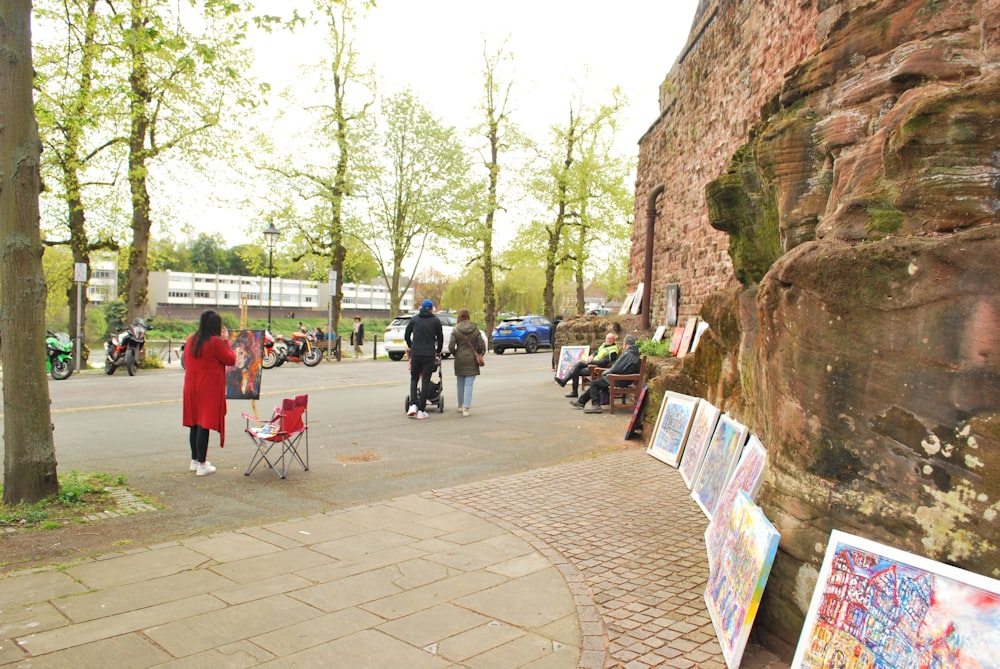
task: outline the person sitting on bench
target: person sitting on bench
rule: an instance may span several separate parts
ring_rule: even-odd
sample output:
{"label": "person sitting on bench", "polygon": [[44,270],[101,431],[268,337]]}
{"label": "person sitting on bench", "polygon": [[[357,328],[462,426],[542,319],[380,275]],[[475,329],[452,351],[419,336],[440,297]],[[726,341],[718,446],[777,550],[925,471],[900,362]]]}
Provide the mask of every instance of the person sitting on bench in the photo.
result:
{"label": "person sitting on bench", "polygon": [[595,365],[602,368],[610,367],[622,352],[616,341],[616,336],[614,332],[608,332],[603,343],[593,355],[574,364],[565,377],[555,376],[555,382],[563,387],[572,380],[572,392],[565,397],[574,398],[578,397],[578,390],[581,377],[590,374],[589,365]]}
{"label": "person sitting on bench", "polygon": [[[570,405],[578,409],[585,409],[585,413],[602,413],[600,402],[600,391],[610,387],[610,381],[606,378],[608,374],[637,374],[640,370],[642,361],[636,340],[633,335],[627,335],[625,339],[625,351],[620,355],[612,366],[603,372],[601,378],[595,380],[590,384],[589,393],[578,400],[574,399],[570,401]],[[592,401],[591,406],[584,408],[588,400]]]}

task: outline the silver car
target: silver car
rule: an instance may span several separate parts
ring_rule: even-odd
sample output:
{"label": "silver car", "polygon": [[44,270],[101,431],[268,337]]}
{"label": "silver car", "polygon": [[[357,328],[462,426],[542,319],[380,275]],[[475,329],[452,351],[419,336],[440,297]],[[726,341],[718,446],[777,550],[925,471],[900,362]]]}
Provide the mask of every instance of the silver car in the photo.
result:
{"label": "silver car", "polygon": [[[391,360],[397,361],[402,360],[406,353],[406,346],[404,338],[405,330],[410,318],[417,314],[411,314],[393,319],[386,329],[384,337],[384,348]],[[447,358],[450,354],[447,349],[452,329],[457,321],[454,315],[445,313],[435,314],[442,324],[444,341],[443,358]]]}

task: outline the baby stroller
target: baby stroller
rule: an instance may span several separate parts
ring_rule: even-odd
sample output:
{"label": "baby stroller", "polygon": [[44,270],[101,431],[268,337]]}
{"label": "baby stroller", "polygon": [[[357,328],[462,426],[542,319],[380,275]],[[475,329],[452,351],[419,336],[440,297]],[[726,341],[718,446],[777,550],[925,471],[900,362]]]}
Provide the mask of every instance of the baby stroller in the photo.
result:
{"label": "baby stroller", "polygon": [[[431,406],[436,406],[440,414],[444,412],[443,382],[441,358],[439,355],[435,369],[432,373],[432,377],[436,371],[437,376],[436,380],[432,379],[429,388],[429,396],[426,400],[426,410],[429,410]],[[407,394],[404,406],[404,411],[407,411],[412,402],[409,394]]]}

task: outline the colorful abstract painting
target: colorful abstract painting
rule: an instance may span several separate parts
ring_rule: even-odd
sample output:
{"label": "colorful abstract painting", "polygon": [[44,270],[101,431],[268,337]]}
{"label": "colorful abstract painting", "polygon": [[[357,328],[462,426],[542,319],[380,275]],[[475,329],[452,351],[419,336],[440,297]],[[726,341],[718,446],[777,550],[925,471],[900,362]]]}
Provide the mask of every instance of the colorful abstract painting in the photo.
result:
{"label": "colorful abstract painting", "polygon": [[728,668],[733,669],[739,666],[775,556],[780,536],[759,507],[754,504],[746,493],[742,491],[738,493],[722,534],[722,558],[710,573],[704,599],[716,630]]}
{"label": "colorful abstract painting", "polygon": [[888,669],[934,668],[961,669],[997,669],[1000,665],[1000,581],[836,530],[831,536],[791,667],[817,669],[832,667],[876,667]]}
{"label": "colorful abstract painting", "polygon": [[766,451],[756,435],[750,435],[737,464],[716,506],[714,514],[706,531],[706,546],[710,569],[717,561],[716,557],[722,549],[720,545],[724,528],[738,493],[742,491],[747,493],[751,500],[755,501],[761,485],[767,457]]}
{"label": "colorful abstract painting", "polygon": [[565,379],[574,365],[584,359],[589,355],[590,346],[563,346],[560,351],[559,362],[556,373],[558,377]]}
{"label": "colorful abstract painting", "polygon": [[687,435],[694,418],[698,404],[700,399],[666,390],[655,424],[654,430],[647,448],[648,454],[674,467],[680,464]]}
{"label": "colorful abstract painting", "polygon": [[259,399],[261,382],[264,341],[264,330],[233,330],[229,332],[231,346],[236,355],[236,365],[226,367],[226,399]]}
{"label": "colorful abstract painting", "polygon": [[703,456],[711,438],[720,414],[719,409],[703,399],[699,402],[694,418],[683,447],[683,453],[679,471],[686,485],[690,489],[696,476]]}
{"label": "colorful abstract painting", "polygon": [[694,483],[691,488],[693,498],[709,519],[713,517],[716,506],[727,484],[739,457],[748,434],[747,428],[728,415],[724,415],[718,420],[715,430],[704,455]]}

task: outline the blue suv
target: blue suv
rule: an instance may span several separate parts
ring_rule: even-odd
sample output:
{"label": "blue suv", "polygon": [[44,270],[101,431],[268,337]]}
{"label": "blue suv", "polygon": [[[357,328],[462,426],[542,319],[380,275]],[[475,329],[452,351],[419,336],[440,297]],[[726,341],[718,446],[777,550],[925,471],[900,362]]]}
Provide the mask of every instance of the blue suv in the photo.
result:
{"label": "blue suv", "polygon": [[513,349],[522,348],[528,353],[535,353],[540,346],[552,347],[552,326],[549,320],[542,316],[530,315],[529,316],[504,318],[494,329],[492,335],[493,351],[498,354],[503,354],[506,349]]}

